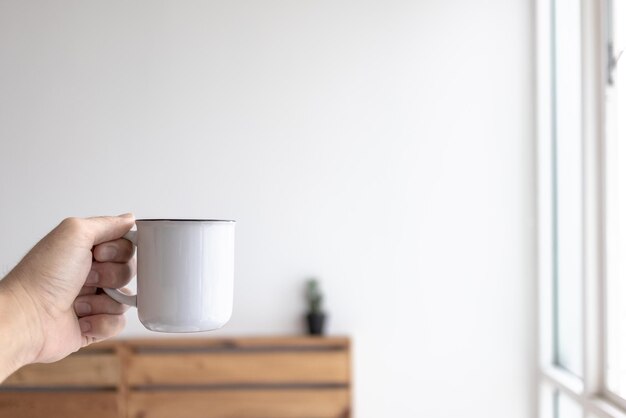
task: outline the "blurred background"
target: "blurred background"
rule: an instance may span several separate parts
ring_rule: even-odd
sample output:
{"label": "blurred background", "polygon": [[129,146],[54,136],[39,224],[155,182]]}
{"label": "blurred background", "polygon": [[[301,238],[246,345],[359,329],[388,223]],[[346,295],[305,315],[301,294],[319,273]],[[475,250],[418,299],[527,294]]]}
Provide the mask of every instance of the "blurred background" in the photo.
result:
{"label": "blurred background", "polygon": [[[536,408],[535,116],[534,4],[530,1],[339,0],[121,1],[1,1],[0,15],[0,275],[6,274],[35,242],[66,217],[132,212],[139,218],[221,218],[237,220],[236,266],[234,315],[226,327],[203,337],[302,335],[305,279],[317,276],[324,292],[329,334],[350,336],[353,349],[353,414],[358,417],[531,417]],[[132,309],[122,338],[165,337],[143,329]]]}

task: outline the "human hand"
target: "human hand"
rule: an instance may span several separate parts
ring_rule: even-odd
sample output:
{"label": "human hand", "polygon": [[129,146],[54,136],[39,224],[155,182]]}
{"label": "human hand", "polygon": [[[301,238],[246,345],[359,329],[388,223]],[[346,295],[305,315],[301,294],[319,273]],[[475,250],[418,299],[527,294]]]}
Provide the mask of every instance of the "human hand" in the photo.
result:
{"label": "human hand", "polygon": [[115,217],[69,218],[65,220],[40,241],[0,283],[0,382],[9,374],[26,364],[38,362],[51,362],[59,360],[82,347],[117,334],[125,324],[124,313],[128,307],[118,303],[105,294],[96,292],[99,287],[122,288],[134,276],[136,268],[133,245],[122,237],[134,225],[134,215],[127,214]]}

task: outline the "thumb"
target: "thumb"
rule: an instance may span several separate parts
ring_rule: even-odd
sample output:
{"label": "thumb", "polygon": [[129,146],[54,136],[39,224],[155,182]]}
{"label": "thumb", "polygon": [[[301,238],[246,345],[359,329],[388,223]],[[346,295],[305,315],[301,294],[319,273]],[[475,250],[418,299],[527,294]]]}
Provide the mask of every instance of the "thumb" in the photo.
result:
{"label": "thumb", "polygon": [[93,241],[93,245],[97,245],[101,243],[114,240],[120,238],[131,229],[135,222],[134,214],[128,213],[117,216],[107,216],[93,217],[85,219],[86,226],[91,233]]}

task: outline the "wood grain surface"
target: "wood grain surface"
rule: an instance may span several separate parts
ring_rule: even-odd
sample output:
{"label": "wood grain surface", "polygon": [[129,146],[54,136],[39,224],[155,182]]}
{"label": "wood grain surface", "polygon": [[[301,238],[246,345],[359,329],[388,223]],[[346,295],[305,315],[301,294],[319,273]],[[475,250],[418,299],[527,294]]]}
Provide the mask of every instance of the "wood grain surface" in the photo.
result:
{"label": "wood grain surface", "polygon": [[71,355],[55,363],[43,364],[34,364],[23,367],[12,375],[3,383],[1,387],[52,387],[57,386],[96,387],[117,387],[120,383],[120,366],[118,356],[113,353],[100,354]]}
{"label": "wood grain surface", "polygon": [[92,418],[120,418],[117,401],[117,396],[114,391],[102,392],[26,392],[8,392],[2,391],[0,395],[0,417],[5,418],[77,418],[81,417]]}
{"label": "wood grain surface", "polygon": [[351,341],[345,337],[247,337],[243,338],[173,338],[109,341],[93,345],[56,363],[29,365],[19,370],[0,385],[0,417],[101,418],[325,418],[347,418],[351,416]]}
{"label": "wood grain surface", "polygon": [[194,391],[132,392],[129,399],[129,418],[271,418],[343,418],[349,416],[349,395],[347,389],[324,389],[322,390],[232,390],[210,391]]}

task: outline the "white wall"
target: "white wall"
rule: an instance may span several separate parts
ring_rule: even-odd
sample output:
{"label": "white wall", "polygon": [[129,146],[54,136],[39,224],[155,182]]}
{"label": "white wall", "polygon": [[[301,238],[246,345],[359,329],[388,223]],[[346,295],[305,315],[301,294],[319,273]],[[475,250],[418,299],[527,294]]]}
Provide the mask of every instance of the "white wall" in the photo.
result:
{"label": "white wall", "polygon": [[[238,219],[235,313],[228,327],[211,335],[299,333],[302,281],[312,274],[320,277],[327,296],[331,333],[354,336],[357,418],[396,417],[532,417],[533,400],[533,198],[531,2],[521,0],[485,1],[390,0],[58,1],[1,0],[0,13],[0,272],[6,272],[41,235],[66,216],[135,212],[138,217],[221,217]],[[131,311],[126,336],[147,335]]]}

